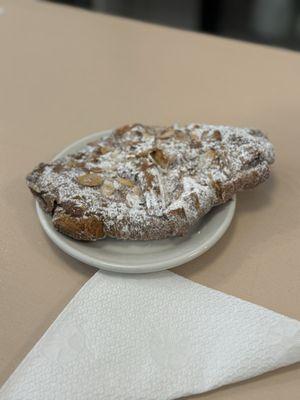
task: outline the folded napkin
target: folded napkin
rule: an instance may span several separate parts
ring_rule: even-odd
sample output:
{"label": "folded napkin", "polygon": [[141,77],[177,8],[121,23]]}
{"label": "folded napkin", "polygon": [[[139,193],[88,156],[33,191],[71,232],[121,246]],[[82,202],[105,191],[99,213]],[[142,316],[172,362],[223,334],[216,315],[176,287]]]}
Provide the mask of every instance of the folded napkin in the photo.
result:
{"label": "folded napkin", "polygon": [[300,361],[300,322],[281,315],[261,307],[192,282],[166,270],[165,272],[145,275],[121,275],[99,272],[94,275],[72,300],[4,385],[0,393],[0,400],[167,400],[203,392],[231,383],[252,377],[277,368]]}

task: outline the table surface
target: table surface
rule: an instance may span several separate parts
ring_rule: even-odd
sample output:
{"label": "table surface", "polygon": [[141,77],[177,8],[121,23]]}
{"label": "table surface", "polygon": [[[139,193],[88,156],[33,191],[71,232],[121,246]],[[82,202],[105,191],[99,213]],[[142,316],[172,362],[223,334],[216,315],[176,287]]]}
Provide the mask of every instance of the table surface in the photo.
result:
{"label": "table surface", "polygon": [[[268,182],[253,191],[238,195],[236,215],[230,228],[218,244],[203,256],[172,271],[190,279],[261,305],[300,320],[300,276],[299,259],[300,215],[299,211],[300,129],[300,54],[189,32],[182,31],[31,0],[2,0],[0,18],[0,141],[0,205],[1,213],[0,236],[0,322],[0,370],[1,384],[5,380],[82,285],[94,274],[95,269],[74,260],[60,251],[47,239],[38,222],[31,195],[25,185],[24,177],[38,162],[48,160],[62,148],[86,134],[131,122],[166,124],[174,122],[202,122],[258,127],[269,134],[276,148],[277,158],[272,177]],[[193,398],[224,399],[298,399],[300,388],[300,364]]]}

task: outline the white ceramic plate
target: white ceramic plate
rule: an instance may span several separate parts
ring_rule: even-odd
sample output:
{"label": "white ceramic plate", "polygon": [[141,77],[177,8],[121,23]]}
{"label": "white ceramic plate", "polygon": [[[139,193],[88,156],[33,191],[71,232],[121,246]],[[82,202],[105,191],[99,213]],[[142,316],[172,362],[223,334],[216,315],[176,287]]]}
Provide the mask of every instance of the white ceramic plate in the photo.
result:
{"label": "white ceramic plate", "polygon": [[[204,217],[199,222],[189,234],[183,237],[154,241],[126,241],[107,238],[96,242],[82,242],[69,238],[55,230],[52,224],[51,219],[41,208],[37,202],[37,213],[42,226],[48,236],[58,247],[71,256],[85,263],[101,269],[118,272],[131,273],[142,273],[158,271],[174,267],[185,263],[201,255],[214,245],[222,236],[229,226],[234,214],[236,202],[235,196],[231,201],[223,205],[216,207]],[[58,158],[77,151],[81,149],[87,143],[96,139],[110,134],[112,130],[92,134],[83,138],[69,146],[54,158]]]}

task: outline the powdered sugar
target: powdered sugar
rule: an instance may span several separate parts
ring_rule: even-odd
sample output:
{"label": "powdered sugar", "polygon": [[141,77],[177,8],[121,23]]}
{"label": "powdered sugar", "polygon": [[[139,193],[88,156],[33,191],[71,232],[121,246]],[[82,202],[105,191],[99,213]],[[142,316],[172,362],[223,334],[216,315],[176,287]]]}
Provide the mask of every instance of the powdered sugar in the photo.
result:
{"label": "powdered sugar", "polygon": [[[93,215],[103,222],[106,235],[124,238],[160,238],[184,233],[188,227],[209,211],[212,206],[228,200],[236,191],[255,185],[267,178],[269,171],[269,165],[274,159],[273,147],[266,137],[259,131],[244,128],[191,124],[187,126],[151,127],[136,124],[116,131],[113,135],[90,144],[77,153],[38,167],[28,177],[28,184],[41,201],[45,210],[55,215],[56,209],[63,210],[75,218],[88,218]],[[82,184],[79,178],[88,174],[88,185]],[[94,184],[89,181],[91,175],[96,176]]]}

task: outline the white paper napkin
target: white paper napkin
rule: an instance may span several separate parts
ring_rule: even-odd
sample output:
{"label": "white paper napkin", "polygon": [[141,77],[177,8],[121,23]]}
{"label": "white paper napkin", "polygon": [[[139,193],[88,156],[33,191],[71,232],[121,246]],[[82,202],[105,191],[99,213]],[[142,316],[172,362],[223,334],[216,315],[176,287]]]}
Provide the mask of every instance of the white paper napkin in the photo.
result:
{"label": "white paper napkin", "polygon": [[239,299],[194,283],[170,272],[166,272],[144,275],[121,275],[97,272],[72,300],[5,384],[0,393],[0,400],[166,400],[203,392],[231,383],[252,377],[277,368],[300,361],[300,322]]}

